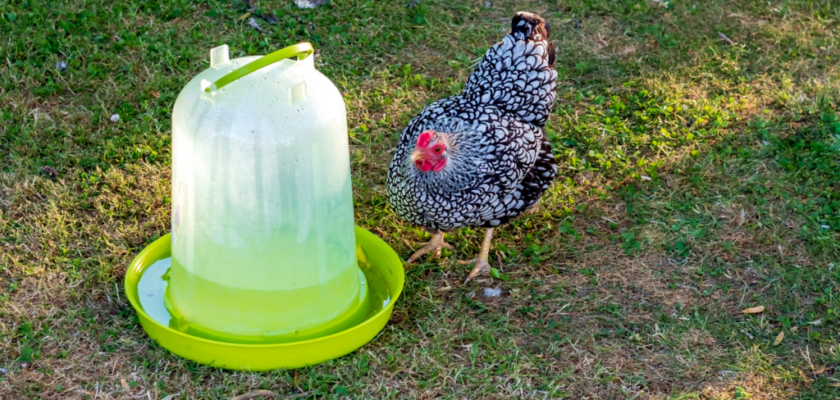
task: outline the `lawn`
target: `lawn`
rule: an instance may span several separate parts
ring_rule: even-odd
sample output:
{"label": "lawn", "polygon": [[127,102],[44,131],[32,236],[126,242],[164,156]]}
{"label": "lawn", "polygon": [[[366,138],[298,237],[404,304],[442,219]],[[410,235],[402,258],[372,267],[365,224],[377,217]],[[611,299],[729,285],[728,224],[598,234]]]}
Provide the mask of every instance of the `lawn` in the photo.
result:
{"label": "lawn", "polygon": [[[337,0],[315,9],[299,9],[292,0],[254,1],[251,16],[242,1],[0,0],[0,369],[0,399],[224,399],[263,388],[289,398],[837,399],[840,391],[840,6],[833,0],[608,0],[476,1],[414,0],[384,1]],[[483,230],[462,229],[447,237],[456,249],[407,269],[406,289],[383,333],[360,350],[322,365],[297,370],[249,373],[223,371],[179,359],[146,337],[121,287],[126,267],[139,250],[170,229],[171,111],[180,88],[209,64],[209,48],[228,43],[232,57],[267,53],[299,41],[311,41],[318,51],[315,65],[343,92],[347,106],[357,223],[385,239],[405,259],[428,235],[398,220],[385,201],[385,173],[400,131],[428,103],[461,90],[474,64],[509,28],[510,17],[519,10],[535,11],[550,21],[557,50],[558,99],[548,125],[560,176],[544,197],[541,211],[498,229],[490,262],[501,274],[462,285],[469,266],[455,263],[476,253]],[[484,297],[487,287],[502,288],[502,297]],[[740,312],[761,305],[762,313]]]}

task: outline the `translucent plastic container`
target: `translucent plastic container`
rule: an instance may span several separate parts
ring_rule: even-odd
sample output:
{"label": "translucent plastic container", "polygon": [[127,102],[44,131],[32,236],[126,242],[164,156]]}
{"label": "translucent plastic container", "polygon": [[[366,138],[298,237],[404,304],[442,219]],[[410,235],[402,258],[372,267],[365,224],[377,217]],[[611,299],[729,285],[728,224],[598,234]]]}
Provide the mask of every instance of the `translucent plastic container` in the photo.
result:
{"label": "translucent plastic container", "polygon": [[315,69],[310,44],[304,43],[261,57],[246,57],[229,60],[227,45],[211,50],[211,67],[192,79],[180,93],[173,110],[172,266],[165,300],[176,328],[202,336],[238,342],[276,342],[300,340],[331,333],[352,324],[353,317],[364,313],[365,277],[357,268],[345,106],[341,95],[331,81]]}

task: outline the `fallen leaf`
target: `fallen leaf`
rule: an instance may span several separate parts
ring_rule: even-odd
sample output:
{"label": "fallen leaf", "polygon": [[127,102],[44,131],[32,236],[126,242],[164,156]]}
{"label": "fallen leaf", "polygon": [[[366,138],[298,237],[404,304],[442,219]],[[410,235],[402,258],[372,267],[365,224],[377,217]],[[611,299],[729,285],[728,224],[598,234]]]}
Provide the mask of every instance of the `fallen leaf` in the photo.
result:
{"label": "fallen leaf", "polygon": [[815,326],[822,324],[821,323],[821,319],[820,319],[813,321],[807,323]]}
{"label": "fallen leaf", "polygon": [[809,379],[803,371],[799,370],[798,372],[799,374],[806,383],[810,383],[814,381],[813,380]]}
{"label": "fallen leaf", "polygon": [[121,379],[120,382],[121,386],[127,391],[130,391],[130,388],[128,384],[125,379]]}
{"label": "fallen leaf", "polygon": [[499,270],[495,268],[491,268],[490,271],[490,276],[496,279],[500,279],[504,281],[508,281],[509,280],[509,276],[501,274]]}
{"label": "fallen leaf", "polygon": [[174,400],[178,395],[179,397],[180,393],[176,394],[169,395],[163,398],[162,400]]}
{"label": "fallen leaf", "polygon": [[367,254],[364,249],[361,248],[363,247],[357,245],[356,252],[357,259],[359,264],[360,268],[367,270],[371,267],[370,263],[368,260]]}
{"label": "fallen leaf", "polygon": [[831,383],[833,384],[829,384],[829,386],[834,387],[840,387],[840,383]]}
{"label": "fallen leaf", "polygon": [[741,313],[746,314],[752,314],[764,312],[765,308],[764,306],[758,306],[756,307],[752,307],[741,311]]}
{"label": "fallen leaf", "polygon": [[814,371],[814,375],[819,375],[824,373],[826,369],[826,366],[821,366],[816,370]]}
{"label": "fallen leaf", "polygon": [[784,337],[784,331],[781,331],[777,336],[775,340],[774,341],[774,346],[777,346],[783,341]]}
{"label": "fallen leaf", "polygon": [[159,97],[161,96],[159,92],[155,91],[151,91],[150,93],[153,97],[157,98],[161,98]]}
{"label": "fallen leaf", "polygon": [[237,18],[237,21],[241,21],[249,17],[252,14],[249,12],[247,12],[241,16]]}
{"label": "fallen leaf", "polygon": [[791,332],[796,332],[798,331],[798,327],[795,326],[791,328]]}

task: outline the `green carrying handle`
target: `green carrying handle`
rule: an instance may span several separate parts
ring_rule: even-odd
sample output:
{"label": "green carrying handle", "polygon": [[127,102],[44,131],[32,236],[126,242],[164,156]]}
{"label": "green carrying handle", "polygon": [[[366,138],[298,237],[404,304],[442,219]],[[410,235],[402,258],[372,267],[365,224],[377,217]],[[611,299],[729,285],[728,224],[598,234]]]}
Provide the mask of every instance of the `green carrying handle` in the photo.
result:
{"label": "green carrying handle", "polygon": [[203,90],[208,93],[218,90],[236,80],[265,67],[281,60],[296,56],[299,60],[303,60],[314,52],[312,45],[307,42],[303,42],[276,51],[243,66],[227,74],[213,83],[208,87]]}

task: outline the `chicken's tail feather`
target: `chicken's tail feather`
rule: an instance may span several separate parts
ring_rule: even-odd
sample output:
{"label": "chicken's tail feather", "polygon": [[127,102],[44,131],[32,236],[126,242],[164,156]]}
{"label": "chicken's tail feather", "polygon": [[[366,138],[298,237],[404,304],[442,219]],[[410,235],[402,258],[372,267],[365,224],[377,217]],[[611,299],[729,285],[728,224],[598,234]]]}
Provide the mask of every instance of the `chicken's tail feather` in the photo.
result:
{"label": "chicken's tail feather", "polygon": [[546,21],[538,15],[520,11],[513,18],[511,24],[512,31],[500,42],[489,49],[468,80],[462,96],[469,101],[478,104],[495,107],[523,122],[531,123],[537,126],[544,126],[551,112],[556,95],[555,91],[557,74],[554,67],[555,53],[553,44],[549,41],[550,29]]}
{"label": "chicken's tail feather", "polygon": [[551,30],[548,22],[538,15],[528,12],[518,12],[513,18],[511,22],[511,35],[518,40],[545,41],[547,44],[549,66],[554,68],[555,60],[555,51],[553,43],[550,40]]}

